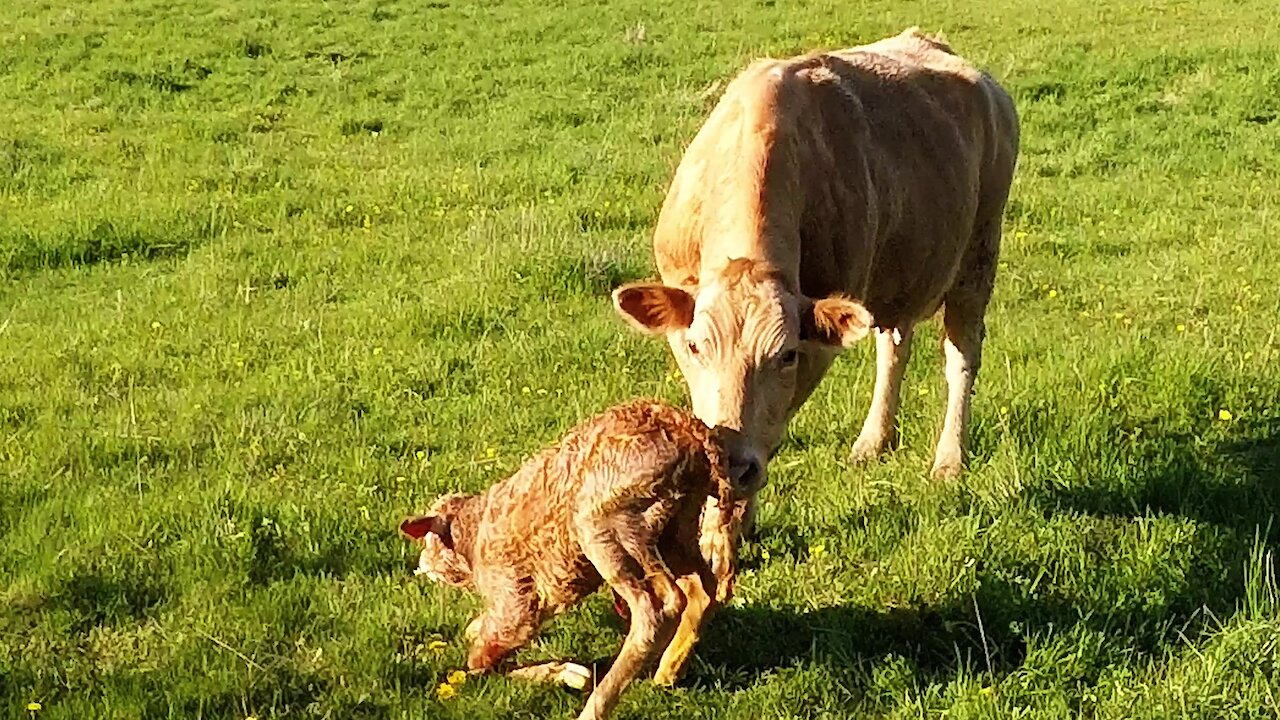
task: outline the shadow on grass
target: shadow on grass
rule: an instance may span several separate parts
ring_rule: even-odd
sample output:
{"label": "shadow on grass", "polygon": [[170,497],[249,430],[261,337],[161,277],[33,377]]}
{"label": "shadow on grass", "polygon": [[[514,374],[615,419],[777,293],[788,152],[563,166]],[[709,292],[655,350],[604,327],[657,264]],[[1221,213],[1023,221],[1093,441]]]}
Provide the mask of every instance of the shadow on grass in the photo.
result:
{"label": "shadow on grass", "polygon": [[[854,685],[871,682],[866,667],[893,657],[905,658],[925,680],[945,681],[963,670],[1005,675],[1023,665],[1030,636],[1042,645],[1082,629],[1116,639],[1130,657],[1155,657],[1170,645],[1212,630],[1246,604],[1247,567],[1263,560],[1258,551],[1275,547],[1280,524],[1273,522],[1280,507],[1280,420],[1273,419],[1217,442],[1182,436],[1157,436],[1133,447],[1128,468],[1151,468],[1132,479],[1029,490],[1031,503],[1049,515],[1065,513],[1126,518],[1172,515],[1187,517],[1204,529],[1172,590],[1136,602],[1105,606],[1097,600],[1072,598],[1010,581],[1007,573],[977,565],[977,592],[939,605],[886,609],[849,604],[812,610],[762,607],[727,608],[718,614],[698,646],[697,659],[686,682],[695,686],[740,689],[754,685],[763,674],[804,663],[817,663],[850,676]],[[766,528],[765,539],[803,555],[799,541],[785,533],[774,539]]]}
{"label": "shadow on grass", "polygon": [[1175,514],[1252,537],[1257,527],[1265,530],[1280,509],[1280,417],[1244,430],[1237,438],[1207,444],[1195,435],[1181,434],[1164,436],[1146,446],[1132,462],[1154,469],[1143,474],[1138,482],[1110,484],[1104,487],[1093,484],[1054,488],[1037,498],[1045,509],[1075,511],[1092,515],[1130,517],[1151,514]]}

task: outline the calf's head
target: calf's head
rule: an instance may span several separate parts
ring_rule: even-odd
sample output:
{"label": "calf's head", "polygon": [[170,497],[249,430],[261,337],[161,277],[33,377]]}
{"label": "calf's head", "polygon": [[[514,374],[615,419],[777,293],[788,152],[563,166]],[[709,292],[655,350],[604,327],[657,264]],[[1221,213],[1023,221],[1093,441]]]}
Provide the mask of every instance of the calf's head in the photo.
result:
{"label": "calf's head", "polygon": [[409,517],[402,521],[399,529],[407,537],[421,541],[423,545],[415,575],[426,575],[429,580],[459,587],[468,587],[472,581],[472,569],[463,544],[468,542],[470,528],[464,528],[458,516],[470,498],[456,494],[440,497],[426,514]]}
{"label": "calf's head", "polygon": [[693,413],[709,426],[738,429],[746,439],[745,448],[730,448],[730,470],[736,482],[753,483],[783,438],[797,392],[797,370],[805,354],[844,348],[866,336],[872,325],[871,315],[860,303],[840,296],[812,299],[789,290],[781,275],[748,260],[736,259],[716,276],[705,278],[693,291],[651,282],[624,285],[613,292],[614,306],[633,326],[647,333],[665,336],[689,388]]}

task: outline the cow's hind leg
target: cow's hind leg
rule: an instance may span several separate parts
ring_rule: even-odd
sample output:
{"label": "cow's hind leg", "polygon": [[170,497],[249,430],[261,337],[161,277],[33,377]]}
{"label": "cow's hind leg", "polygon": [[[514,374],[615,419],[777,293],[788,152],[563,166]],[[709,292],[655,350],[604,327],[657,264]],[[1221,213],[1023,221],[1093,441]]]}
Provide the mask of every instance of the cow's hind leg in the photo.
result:
{"label": "cow's hind leg", "polygon": [[949,478],[960,474],[964,463],[973,386],[981,364],[985,329],[984,315],[992,293],[1000,236],[1000,222],[998,217],[980,227],[961,267],[955,283],[944,299],[944,338],[943,345],[948,393],[946,415],[936,449],[932,473],[934,478]]}
{"label": "cow's hind leg", "polygon": [[860,433],[852,448],[850,459],[855,462],[872,461],[897,444],[896,416],[898,411],[901,384],[910,355],[913,329],[888,330],[876,328],[877,373],[872,402]]}

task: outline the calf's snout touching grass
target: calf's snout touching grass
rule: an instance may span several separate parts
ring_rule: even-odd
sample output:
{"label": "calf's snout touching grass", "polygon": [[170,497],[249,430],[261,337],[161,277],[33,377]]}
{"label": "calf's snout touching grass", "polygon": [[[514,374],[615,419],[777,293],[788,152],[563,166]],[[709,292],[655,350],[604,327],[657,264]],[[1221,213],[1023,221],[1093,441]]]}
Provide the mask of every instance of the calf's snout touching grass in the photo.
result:
{"label": "calf's snout touching grass", "polygon": [[[467,666],[474,671],[492,670],[532,639],[543,623],[608,583],[631,622],[619,656],[589,697],[580,718],[603,718],[614,708],[623,689],[661,652],[654,681],[668,685],[679,679],[709,613],[730,597],[736,569],[736,548],[746,501],[759,487],[732,481],[725,461],[740,438],[733,431],[709,428],[690,414],[657,401],[636,401],[607,410],[571,430],[557,445],[528,459],[515,474],[478,495],[449,494],[438,499],[428,513],[403,520],[402,533],[423,543],[417,573],[439,582],[474,590],[484,597],[485,609],[466,629],[471,643]],[[568,663],[547,663],[511,671],[512,676],[563,681],[583,687],[590,678],[585,668]]]}

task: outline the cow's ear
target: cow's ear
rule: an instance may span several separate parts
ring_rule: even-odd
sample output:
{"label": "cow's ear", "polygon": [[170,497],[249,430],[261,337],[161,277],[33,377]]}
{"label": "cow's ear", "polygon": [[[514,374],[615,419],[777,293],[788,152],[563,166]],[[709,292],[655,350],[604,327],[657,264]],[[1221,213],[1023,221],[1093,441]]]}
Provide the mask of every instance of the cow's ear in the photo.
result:
{"label": "cow's ear", "polygon": [[801,340],[836,347],[848,347],[865,337],[873,326],[872,314],[861,304],[854,300],[837,296],[802,303],[801,318]]}
{"label": "cow's ear", "polygon": [[615,307],[622,316],[636,328],[647,333],[660,334],[689,327],[693,320],[694,304],[693,296],[681,289],[660,284],[648,283],[644,284],[630,284],[619,287],[612,294]]}

